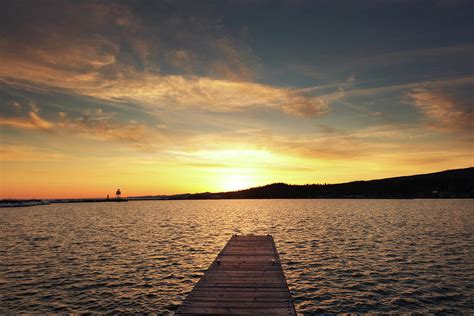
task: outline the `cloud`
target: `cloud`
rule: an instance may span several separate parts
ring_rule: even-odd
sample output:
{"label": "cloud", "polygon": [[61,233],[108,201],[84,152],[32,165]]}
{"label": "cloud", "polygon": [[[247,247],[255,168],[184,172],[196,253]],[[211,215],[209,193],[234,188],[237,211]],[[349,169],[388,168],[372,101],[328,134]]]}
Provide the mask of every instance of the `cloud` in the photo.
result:
{"label": "cloud", "polygon": [[342,95],[341,93],[322,96],[312,96],[294,89],[281,88],[251,82],[222,80],[205,77],[173,75],[163,75],[147,72],[142,73],[128,69],[122,69],[116,79],[107,79],[97,72],[93,72],[86,74],[76,74],[52,68],[26,63],[17,63],[13,61],[0,66],[0,76],[6,79],[6,83],[18,85],[24,88],[46,90],[65,90],[78,94],[116,102],[134,102],[151,109],[201,108],[213,111],[224,112],[240,111],[254,107],[267,107],[281,110],[289,114],[313,117],[323,114],[326,110],[329,102]]}
{"label": "cloud", "polygon": [[28,113],[28,118],[8,117],[0,118],[0,125],[4,125],[24,129],[38,129],[46,131],[50,131],[54,127],[54,123],[48,121],[40,117],[36,111],[32,111]]}
{"label": "cloud", "polygon": [[[146,15],[138,16],[136,11],[124,5],[88,1],[77,3],[60,1],[37,7],[38,13],[31,16],[30,9],[21,4],[9,3],[10,11],[18,12],[17,20],[5,16],[6,29],[15,28],[16,32],[0,32],[0,37],[5,43],[0,50],[0,83],[30,90],[44,92],[52,91],[69,93],[117,102],[132,102],[149,110],[158,109],[172,110],[185,108],[224,112],[240,111],[255,107],[264,107],[279,110],[296,116],[313,117],[323,114],[328,106],[329,96],[316,96],[294,89],[277,87],[253,82],[260,64],[259,60],[242,41],[226,33],[219,18],[208,14],[203,14],[198,5],[195,9],[200,15],[190,18],[173,6],[171,10],[176,10],[176,16],[161,12],[157,24],[150,27]],[[43,12],[46,6],[53,11]],[[44,19],[44,15],[52,18]]]}
{"label": "cloud", "polygon": [[33,72],[35,67],[41,72],[45,71],[51,75],[52,70],[66,72],[74,78],[98,73],[104,78],[115,78],[121,75],[123,67],[141,71],[145,69],[158,71],[162,74],[189,74],[228,80],[250,80],[256,77],[256,71],[259,67],[259,60],[242,40],[233,36],[223,27],[221,18],[210,10],[203,9],[201,5],[182,4],[178,2],[168,3],[150,3],[147,7],[154,12],[152,16],[134,3],[126,4],[88,0],[78,2],[45,0],[41,3],[21,3],[9,1],[2,5],[0,16],[2,27],[0,31],[0,59],[5,60],[12,60],[25,71]]}
{"label": "cloud", "polygon": [[346,78],[346,82],[351,83],[356,81],[356,77],[355,74],[354,74],[350,75],[350,76]]}
{"label": "cloud", "polygon": [[39,107],[35,104],[33,110],[23,115],[11,117],[4,117],[0,118],[0,125],[13,127],[19,129],[34,129],[56,134],[69,133],[83,136],[90,139],[109,140],[124,142],[137,146],[145,148],[148,143],[151,134],[158,138],[159,132],[152,133],[147,125],[131,120],[124,121],[118,118],[116,113],[109,112],[105,113],[100,109],[90,110],[86,110],[80,115],[71,115],[65,112],[59,112],[56,118],[47,119],[39,115]]}
{"label": "cloud", "polygon": [[[127,7],[117,4],[102,4],[92,1],[86,1],[74,4],[66,1],[46,1],[38,5],[13,2],[7,2],[1,17],[4,31],[0,31],[0,36],[4,43],[0,52],[2,59],[15,61],[23,64],[28,63],[47,68],[84,74],[115,63],[121,55],[120,39],[125,40],[132,51],[141,38],[139,33],[140,25],[139,21],[135,19]],[[15,18],[9,17],[9,11],[15,12]]]}
{"label": "cloud", "polygon": [[57,124],[58,128],[82,135],[88,138],[103,140],[111,140],[132,143],[146,143],[149,137],[147,137],[147,127],[143,124],[133,121],[123,122],[116,119],[114,113],[104,113],[101,109],[97,109],[94,111],[88,111],[79,117],[71,118],[64,112],[59,113],[60,120]]}
{"label": "cloud", "polygon": [[14,101],[9,104],[13,107],[14,107],[14,108],[16,111],[17,112],[21,111],[22,107],[20,103],[16,101]]}
{"label": "cloud", "polygon": [[[283,112],[293,116],[314,118],[327,113],[331,103],[353,96],[373,96],[380,93],[453,85],[473,80],[470,76],[371,88],[360,88],[364,83],[357,72],[348,72],[339,83],[300,89],[287,88],[252,82],[257,77],[261,61],[241,39],[228,33],[219,17],[196,5],[185,5],[187,11],[180,12],[178,4],[149,4],[158,13],[149,15],[136,9],[133,3],[121,4],[107,2],[87,1],[76,3],[58,0],[39,7],[35,15],[28,6],[13,2],[8,5],[14,8],[0,13],[6,30],[0,32],[0,82],[36,91],[69,93],[108,101],[121,107],[138,107],[153,115],[184,110],[195,117],[195,112],[207,112],[231,113],[263,108]],[[73,132],[89,138],[120,141],[137,144],[146,143],[151,133],[157,138],[161,133],[143,123],[123,120],[109,112],[91,111],[78,115],[66,110],[61,118],[43,117],[34,110],[22,117],[2,118],[0,124],[23,128]],[[313,134],[298,140],[281,139],[281,147],[300,152],[337,157],[348,155],[362,155],[365,149],[356,138],[340,135],[315,139]],[[451,47],[391,53],[368,59],[367,63],[383,64],[387,60],[401,61],[434,56],[466,55],[463,51],[473,52],[473,45]],[[442,100],[437,95],[437,107],[429,106],[427,96],[412,96],[411,100],[432,120],[450,130],[457,119],[461,120],[453,107],[448,111],[447,96]],[[172,126],[165,132],[177,134],[177,126]],[[14,20],[6,12],[19,12]],[[369,113],[362,105],[356,105],[359,110]],[[372,116],[381,116],[381,112],[375,111]],[[450,115],[441,115],[442,109]]]}
{"label": "cloud", "polygon": [[306,93],[311,93],[323,90],[335,88],[344,88],[344,97],[359,96],[373,96],[377,94],[381,94],[393,92],[398,92],[410,89],[419,88],[435,88],[437,89],[445,87],[465,86],[467,85],[474,86],[474,75],[466,75],[462,76],[457,76],[440,78],[429,80],[414,81],[400,84],[388,84],[383,85],[379,84],[377,86],[369,87],[365,87],[353,86],[353,83],[347,82],[338,82],[333,84],[313,86],[297,90]]}
{"label": "cloud", "polygon": [[364,83],[375,85],[386,84],[395,84],[419,81],[429,78],[437,78],[442,79],[443,76],[465,76],[471,74],[474,70],[473,65],[474,43],[458,45],[416,48],[396,51],[384,46],[384,53],[378,54],[377,49],[369,50],[364,54],[360,55],[351,51],[341,55],[331,54],[320,56],[311,63],[301,63],[297,62],[289,65],[289,70],[305,77],[315,79],[319,82],[329,83],[334,82],[345,82],[349,86]]}
{"label": "cloud", "polygon": [[62,154],[58,153],[49,152],[43,148],[38,148],[30,146],[18,145],[3,145],[0,149],[0,160],[3,161],[46,161],[59,160],[64,157]]}
{"label": "cloud", "polygon": [[43,130],[47,130],[51,129],[54,125],[53,123],[47,121],[40,117],[37,113],[32,111],[32,112],[29,113],[30,117],[30,120],[34,126],[38,127],[38,128]]}
{"label": "cloud", "polygon": [[325,111],[328,106],[327,102],[320,98],[314,98],[310,99],[302,96],[296,96],[296,97],[289,99],[287,103],[283,105],[283,111],[300,116],[305,117],[313,117],[318,116]]}
{"label": "cloud", "polygon": [[[277,133],[267,129],[230,132],[225,134],[199,135],[191,139],[189,143],[206,144],[209,150],[217,150],[227,148],[231,143],[233,148],[256,148],[283,155],[296,157],[313,161],[347,161],[348,157],[354,161],[360,161],[380,158],[394,154],[400,155],[407,152],[422,153],[433,143],[425,141],[430,137],[431,133],[421,126],[416,126],[393,124],[387,124],[375,126],[369,126],[358,129],[318,124],[319,133],[311,132],[293,134]],[[459,140],[457,144],[451,144],[451,150],[455,151],[467,145],[465,141]],[[191,146],[186,150],[198,150]]]}
{"label": "cloud", "polygon": [[468,44],[464,45],[457,45],[440,47],[420,48],[408,50],[390,52],[388,53],[372,56],[364,57],[343,65],[342,66],[348,67],[355,66],[360,68],[367,67],[381,67],[392,66],[417,61],[424,59],[444,58],[449,57],[471,56],[474,52],[474,44]]}
{"label": "cloud", "polygon": [[291,89],[279,88],[250,82],[219,80],[206,77],[162,76],[151,74],[136,74],[121,81],[117,81],[102,89],[83,89],[83,93],[95,97],[115,101],[130,101],[140,103],[150,108],[200,108],[220,112],[226,112],[239,111],[254,107],[268,107],[282,110],[288,113],[304,116],[317,116],[323,114],[329,104],[325,97],[314,97],[303,94]]}
{"label": "cloud", "polygon": [[210,63],[210,75],[228,80],[243,81],[248,81],[253,79],[257,76],[255,71],[260,67],[259,60],[246,50],[238,47],[229,37],[217,38],[213,43],[212,48],[220,57],[217,58]]}
{"label": "cloud", "polygon": [[420,110],[429,121],[429,125],[434,129],[446,132],[462,132],[469,131],[472,133],[474,126],[474,116],[471,103],[468,108],[464,109],[453,99],[445,95],[441,92],[434,92],[423,88],[413,89],[413,90],[407,94],[408,99]]}
{"label": "cloud", "polygon": [[440,166],[446,165],[442,168],[451,168],[448,166],[467,167],[472,167],[472,151],[456,149],[457,150],[449,151],[435,150],[416,153],[407,154],[397,159],[396,162],[403,165],[416,166],[432,166],[434,170],[438,170],[442,169]]}
{"label": "cloud", "polygon": [[338,133],[323,135],[315,135],[306,133],[297,135],[286,135],[283,133],[278,134],[274,133],[270,130],[250,130],[225,133],[204,134],[196,135],[188,140],[183,151],[193,152],[199,150],[204,150],[202,145],[198,146],[194,146],[194,144],[206,144],[205,150],[212,151],[221,151],[226,148],[232,148],[236,150],[256,150],[269,152],[288,157],[292,157],[300,159],[307,159],[319,161],[328,159],[333,160],[344,160],[351,156],[355,160],[371,154],[367,146],[367,141],[363,139],[354,137],[350,134]]}
{"label": "cloud", "polygon": [[193,73],[193,64],[195,64],[195,58],[196,58],[192,52],[182,49],[179,49],[168,52],[166,56],[168,63],[174,67],[184,70],[185,72],[189,74]]}

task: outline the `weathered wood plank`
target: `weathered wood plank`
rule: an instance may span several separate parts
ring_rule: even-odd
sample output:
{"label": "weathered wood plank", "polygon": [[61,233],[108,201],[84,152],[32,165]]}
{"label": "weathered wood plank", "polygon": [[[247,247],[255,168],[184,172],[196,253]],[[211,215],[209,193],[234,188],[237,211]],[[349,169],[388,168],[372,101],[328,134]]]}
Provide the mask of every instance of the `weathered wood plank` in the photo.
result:
{"label": "weathered wood plank", "polygon": [[273,315],[296,315],[296,314],[273,238],[269,235],[265,236],[238,236],[234,235],[229,241],[175,313],[177,315],[224,314]]}
{"label": "weathered wood plank", "polygon": [[[234,296],[230,297],[223,297],[207,296],[203,296],[195,295],[197,296],[193,296],[193,303],[198,302],[205,302],[203,301],[210,302],[271,302],[280,303],[282,302],[282,298],[286,299],[289,297],[285,296],[280,296],[266,297],[268,296],[260,297],[253,297],[249,296],[237,297]],[[286,300],[285,303],[286,305]]]}
{"label": "weathered wood plank", "polygon": [[221,315],[282,315],[296,315],[293,308],[263,308],[259,309],[251,308],[240,308],[206,307],[208,308],[200,307],[187,307],[184,312],[178,312],[177,315],[203,315],[201,314],[214,315],[218,314]]}
{"label": "weathered wood plank", "polygon": [[200,298],[207,299],[225,300],[230,299],[250,299],[256,301],[265,299],[272,300],[276,299],[280,300],[282,298],[288,299],[291,297],[287,293],[279,292],[281,293],[271,292],[236,292],[238,291],[232,292],[227,292],[224,294],[215,295],[215,292],[211,291],[212,292],[206,291],[199,291],[199,293],[196,292],[193,296],[194,299]]}

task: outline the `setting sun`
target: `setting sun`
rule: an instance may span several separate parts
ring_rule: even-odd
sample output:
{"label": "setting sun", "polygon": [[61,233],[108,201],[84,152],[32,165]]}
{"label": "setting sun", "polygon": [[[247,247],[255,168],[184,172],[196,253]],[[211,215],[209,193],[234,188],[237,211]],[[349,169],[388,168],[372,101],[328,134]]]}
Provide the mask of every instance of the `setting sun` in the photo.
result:
{"label": "setting sun", "polygon": [[233,191],[245,189],[250,187],[255,186],[255,182],[250,175],[245,174],[241,174],[235,173],[236,174],[231,174],[226,177],[225,178],[224,182],[222,185],[223,190],[226,191]]}

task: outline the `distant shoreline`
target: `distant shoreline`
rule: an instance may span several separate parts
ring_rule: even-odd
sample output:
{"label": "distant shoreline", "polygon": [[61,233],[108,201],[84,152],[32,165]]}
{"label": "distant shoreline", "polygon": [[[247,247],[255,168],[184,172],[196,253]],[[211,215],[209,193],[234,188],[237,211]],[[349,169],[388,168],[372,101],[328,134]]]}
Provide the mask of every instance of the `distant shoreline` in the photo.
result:
{"label": "distant shoreline", "polygon": [[127,198],[131,200],[194,200],[235,199],[416,199],[474,198],[474,167],[469,168],[450,170],[427,174],[397,177],[365,181],[359,181],[337,184],[319,184],[291,185],[283,183],[278,183],[237,191],[213,193],[209,192],[192,194],[188,193],[175,195],[135,196]]}
{"label": "distant shoreline", "polygon": [[278,183],[237,191],[213,193],[209,192],[190,194],[135,196],[130,196],[126,198],[109,198],[59,199],[0,200],[0,207],[12,207],[42,205],[54,203],[78,203],[101,202],[123,202],[132,201],[165,200],[225,200],[236,199],[240,200],[249,199],[470,199],[474,198],[474,167],[443,171],[434,173],[364,181],[359,181],[337,184],[319,184],[291,185],[283,183]]}
{"label": "distant shoreline", "polygon": [[24,199],[26,200],[18,199],[8,199],[0,200],[0,208],[11,207],[23,207],[43,205],[47,205],[57,203],[80,203],[103,202],[128,202],[128,199],[124,198],[102,199],[91,198],[87,199]]}
{"label": "distant shoreline", "polygon": [[217,200],[352,200],[405,200],[431,200],[468,199],[474,199],[474,197],[418,197],[412,198],[408,197],[402,198],[404,197],[320,197],[316,198],[206,198],[208,199],[203,198],[175,199],[171,198],[167,199],[161,198],[134,198],[117,200],[95,199],[60,200],[57,199],[53,200],[13,200],[16,202],[4,202],[4,200],[0,200],[0,208],[25,207],[45,205],[56,204],[79,203],[99,203],[118,202],[141,201],[195,201],[200,200],[204,201]]}

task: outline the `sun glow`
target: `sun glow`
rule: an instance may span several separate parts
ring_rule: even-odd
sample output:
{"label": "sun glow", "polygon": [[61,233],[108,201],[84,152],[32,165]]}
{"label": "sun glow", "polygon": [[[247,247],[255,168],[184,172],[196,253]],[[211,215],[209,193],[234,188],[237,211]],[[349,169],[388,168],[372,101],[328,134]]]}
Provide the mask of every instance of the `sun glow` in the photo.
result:
{"label": "sun glow", "polygon": [[210,180],[217,191],[233,191],[245,189],[259,185],[265,182],[271,167],[268,162],[271,161],[275,163],[281,159],[268,151],[243,148],[236,148],[234,149],[227,149],[200,151],[193,153],[193,158],[203,162],[205,166],[205,170],[214,176],[214,180]]}
{"label": "sun glow", "polygon": [[249,188],[253,186],[255,182],[250,175],[238,174],[232,174],[225,178],[223,185],[222,186],[224,191],[235,191]]}

